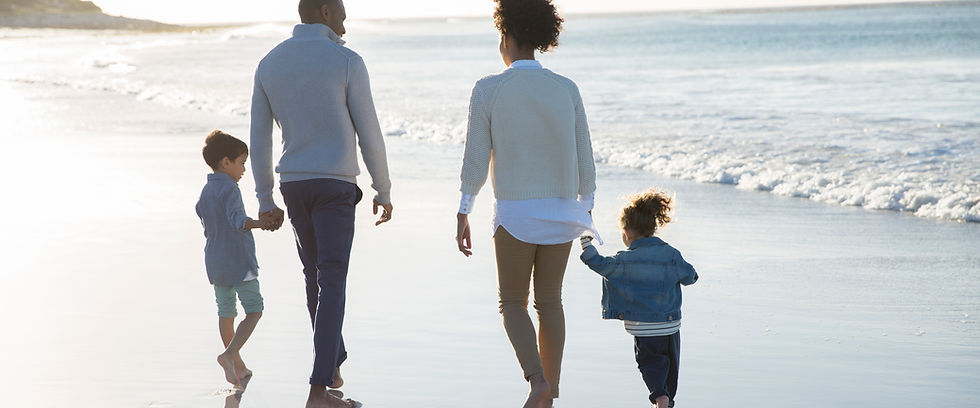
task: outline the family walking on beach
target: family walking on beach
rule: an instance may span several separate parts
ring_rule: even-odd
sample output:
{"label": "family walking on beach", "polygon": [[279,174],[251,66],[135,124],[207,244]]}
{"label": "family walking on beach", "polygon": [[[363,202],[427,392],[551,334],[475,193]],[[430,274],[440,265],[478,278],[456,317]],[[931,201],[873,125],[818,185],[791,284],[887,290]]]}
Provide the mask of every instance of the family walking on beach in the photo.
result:
{"label": "family walking on beach", "polygon": [[[591,217],[597,178],[583,101],[574,82],[543,67],[535,58],[535,51],[545,52],[557,46],[563,20],[550,0],[497,0],[493,20],[500,34],[499,51],[507,70],[480,79],[472,90],[461,176],[461,197],[457,217],[456,246],[463,255],[471,255],[471,231],[468,218],[476,196],[490,175],[494,194],[493,239],[497,266],[499,307],[505,329],[530,389],[523,408],[552,407],[558,396],[566,327],[560,291],[573,240],[580,239],[583,263],[602,276],[602,318],[624,320],[626,330],[635,337],[635,357],[653,407],[673,407],[679,366],[681,285],[692,285],[699,276],[677,251],[654,235],[670,221],[671,198],[662,191],[648,190],[633,197],[620,215],[622,238],[628,248],[612,257],[601,256],[591,242],[601,241]],[[300,25],[261,60],[255,73],[249,144],[218,130],[208,135],[202,153],[213,174],[209,174],[196,209],[206,232],[205,265],[218,304],[219,332],[226,349],[217,358],[228,382],[241,389],[253,375],[239,354],[263,313],[252,229],[278,230],[288,214],[305,277],[307,302],[313,333],[314,358],[307,407],[353,407],[362,405],[335,390],[344,384],[339,368],[348,357],[342,333],[348,268],[354,233],[355,207],[363,195],[357,184],[358,148],[372,180],[374,214],[382,210],[376,226],[392,220],[391,188],[385,146],[371,94],[367,68],[360,55],[343,46],[345,11],[342,0],[299,0]],[[258,220],[247,217],[237,183],[243,176],[249,153],[259,207]],[[283,153],[273,169],[273,123],[281,128]],[[538,319],[537,333],[527,310],[531,282]],[[279,208],[272,197],[277,172],[286,212]],[[236,329],[236,295],[246,314]]]}

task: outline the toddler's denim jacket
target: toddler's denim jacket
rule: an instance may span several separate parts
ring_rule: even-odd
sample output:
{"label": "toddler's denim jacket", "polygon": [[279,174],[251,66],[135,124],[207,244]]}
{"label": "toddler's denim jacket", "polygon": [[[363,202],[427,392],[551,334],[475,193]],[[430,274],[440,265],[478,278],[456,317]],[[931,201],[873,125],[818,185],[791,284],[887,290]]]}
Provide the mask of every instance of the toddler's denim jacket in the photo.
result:
{"label": "toddler's denim jacket", "polygon": [[592,245],[588,246],[581,256],[582,261],[591,269],[603,276],[602,307],[602,318],[607,319],[615,319],[645,322],[669,322],[681,319],[681,285],[691,285],[697,281],[698,275],[693,266],[686,262],[678,251],[656,236],[633,241],[628,250],[621,251],[611,257],[602,257]]}

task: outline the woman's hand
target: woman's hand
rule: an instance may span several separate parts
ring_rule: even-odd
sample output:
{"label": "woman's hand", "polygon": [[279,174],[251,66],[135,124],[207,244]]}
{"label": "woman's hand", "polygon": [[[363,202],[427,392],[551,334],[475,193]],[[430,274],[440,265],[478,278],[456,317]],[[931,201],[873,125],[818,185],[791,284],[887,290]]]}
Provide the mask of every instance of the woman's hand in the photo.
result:
{"label": "woman's hand", "polygon": [[472,254],[471,247],[472,249],[470,227],[468,221],[468,214],[457,213],[457,227],[456,242],[457,242],[459,251],[468,257]]}

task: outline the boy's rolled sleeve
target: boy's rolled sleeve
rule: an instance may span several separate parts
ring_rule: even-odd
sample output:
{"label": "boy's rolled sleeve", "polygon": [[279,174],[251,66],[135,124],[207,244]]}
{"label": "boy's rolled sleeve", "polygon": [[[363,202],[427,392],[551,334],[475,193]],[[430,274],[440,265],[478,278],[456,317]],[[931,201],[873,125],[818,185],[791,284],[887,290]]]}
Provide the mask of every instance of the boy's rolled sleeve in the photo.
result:
{"label": "boy's rolled sleeve", "polygon": [[241,194],[237,189],[229,189],[223,196],[223,201],[225,205],[227,217],[230,223],[235,229],[244,230],[245,224],[249,217],[246,214]]}

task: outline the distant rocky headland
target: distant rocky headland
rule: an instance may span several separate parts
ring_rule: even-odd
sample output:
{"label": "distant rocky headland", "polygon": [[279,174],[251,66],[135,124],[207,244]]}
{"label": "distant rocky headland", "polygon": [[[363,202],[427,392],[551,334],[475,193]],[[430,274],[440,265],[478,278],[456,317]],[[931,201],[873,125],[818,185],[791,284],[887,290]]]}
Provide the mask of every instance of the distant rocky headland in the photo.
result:
{"label": "distant rocky headland", "polygon": [[0,0],[0,27],[27,28],[99,29],[122,30],[161,31],[180,30],[184,27],[147,20],[134,19],[107,15],[102,12],[101,8],[90,1],[74,0]]}

